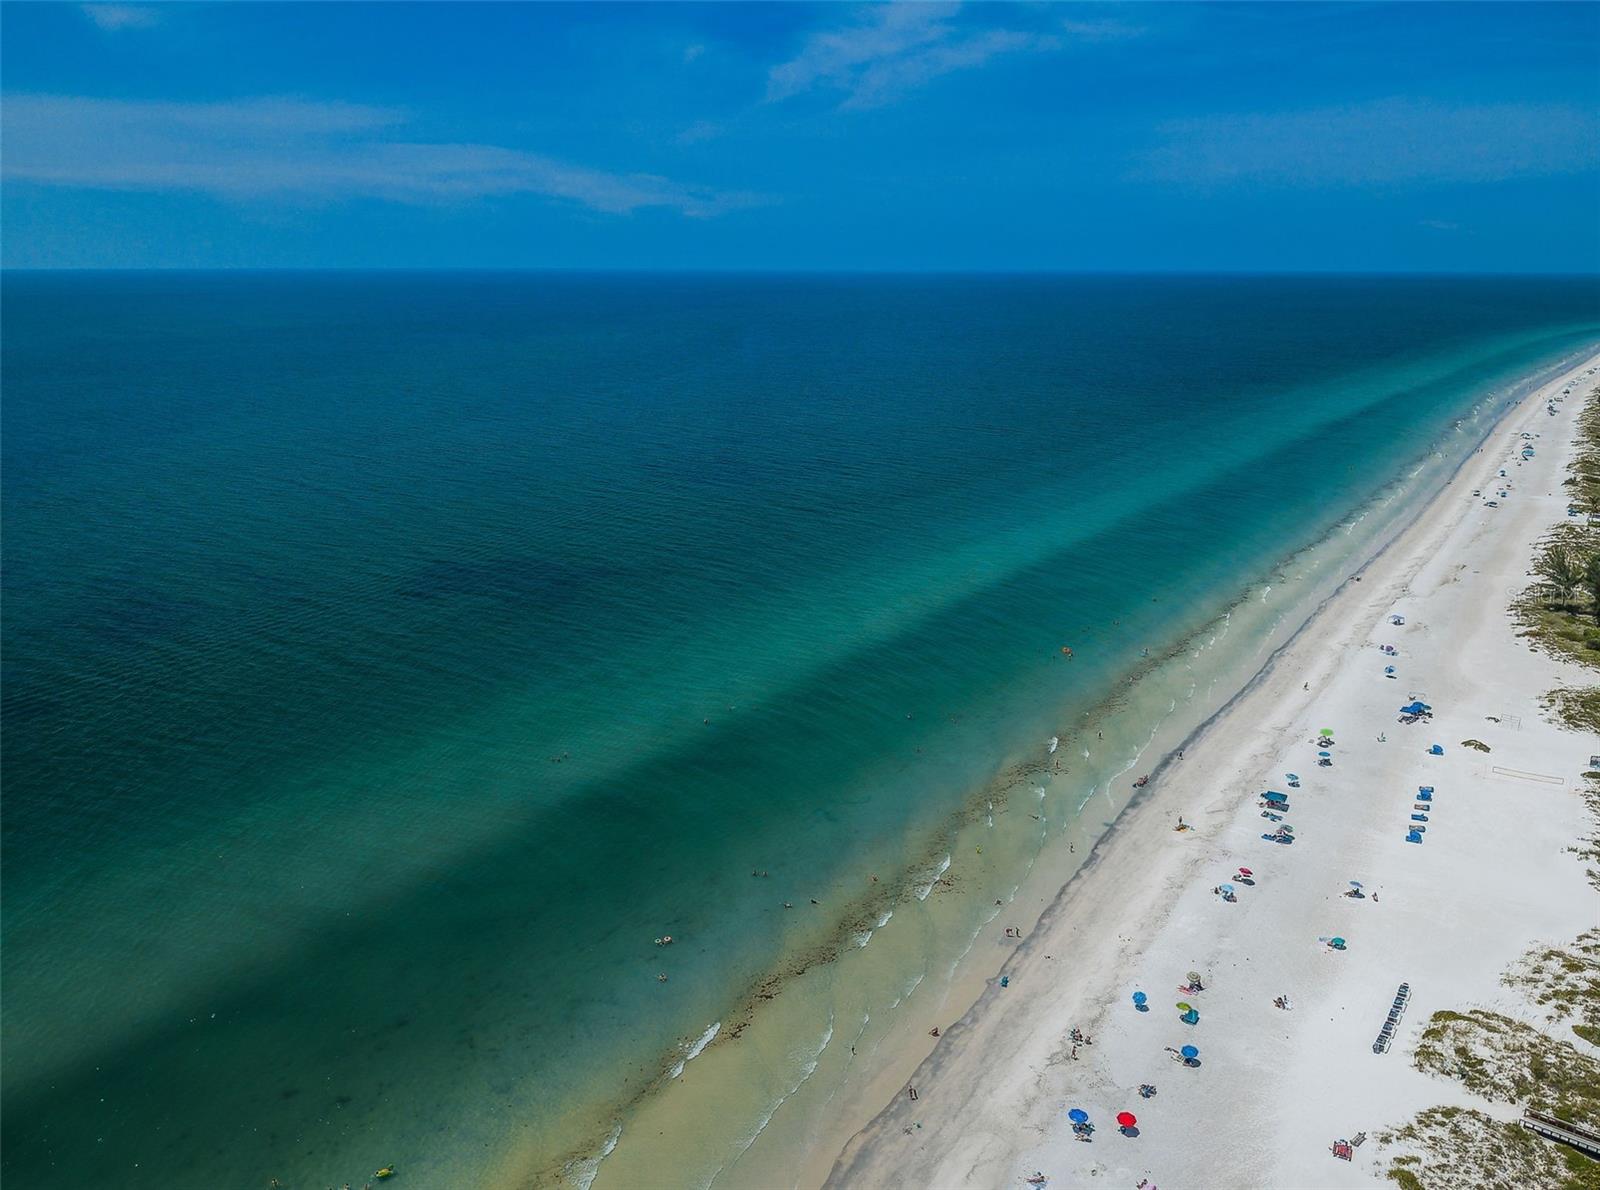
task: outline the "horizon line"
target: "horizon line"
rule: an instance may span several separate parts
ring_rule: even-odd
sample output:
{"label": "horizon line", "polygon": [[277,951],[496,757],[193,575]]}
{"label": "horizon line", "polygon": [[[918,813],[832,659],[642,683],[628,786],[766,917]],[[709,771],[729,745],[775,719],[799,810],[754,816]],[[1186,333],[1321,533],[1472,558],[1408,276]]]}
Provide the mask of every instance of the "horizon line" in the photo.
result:
{"label": "horizon line", "polygon": [[1600,266],[1589,270],[1514,270],[1298,269],[1155,268],[889,268],[725,267],[569,266],[545,265],[513,266],[442,265],[282,266],[0,266],[0,275],[87,274],[463,274],[526,275],[530,274],[704,276],[1066,277],[1144,277],[1517,277],[1600,279]]}

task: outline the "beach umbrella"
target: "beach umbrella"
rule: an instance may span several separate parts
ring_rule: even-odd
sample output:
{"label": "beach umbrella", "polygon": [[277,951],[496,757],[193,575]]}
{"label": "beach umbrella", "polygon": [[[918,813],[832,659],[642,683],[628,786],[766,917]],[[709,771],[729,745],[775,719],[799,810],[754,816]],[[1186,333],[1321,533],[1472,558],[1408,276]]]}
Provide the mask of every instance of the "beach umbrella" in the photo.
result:
{"label": "beach umbrella", "polygon": [[1346,944],[1346,940],[1338,935],[1330,939],[1330,945],[1336,948],[1343,948]]}
{"label": "beach umbrella", "polygon": [[1141,991],[1137,991],[1132,994],[1132,1002],[1137,1006],[1143,1006],[1147,1001],[1146,993]]}
{"label": "beach umbrella", "polygon": [[1079,1108],[1075,1108],[1068,1111],[1068,1116],[1071,1121],[1075,1123],[1084,1123],[1088,1121],[1089,1117],[1087,1112]]}
{"label": "beach umbrella", "polygon": [[1352,887],[1359,890],[1363,887],[1362,882],[1354,880],[1349,881],[1349,883]]}
{"label": "beach umbrella", "polygon": [[1238,870],[1240,875],[1247,877],[1253,876],[1253,872],[1250,868],[1244,867],[1240,867]]}
{"label": "beach umbrella", "polygon": [[1192,1010],[1191,1005],[1186,1002],[1179,1002],[1174,1006],[1181,1012],[1187,1012]]}
{"label": "beach umbrella", "polygon": [[1231,883],[1219,885],[1219,887],[1223,895],[1227,895],[1234,892],[1234,887]]}
{"label": "beach umbrella", "polygon": [[1125,1111],[1119,1113],[1116,1117],[1118,1125],[1123,1128],[1131,1128],[1137,1124],[1137,1120],[1133,1113]]}
{"label": "beach umbrella", "polygon": [[1319,757],[1331,757],[1331,752],[1324,750],[1318,752]]}
{"label": "beach umbrella", "polygon": [[1190,1060],[1198,1057],[1199,1052],[1197,1047],[1192,1045],[1186,1045],[1181,1048],[1180,1053],[1183,1058]]}
{"label": "beach umbrella", "polygon": [[1187,974],[1187,981],[1192,986],[1200,983],[1201,977],[1197,971],[1189,971]]}
{"label": "beach umbrella", "polygon": [[1327,727],[1320,728],[1320,731],[1322,736],[1331,738],[1334,733],[1332,729]]}
{"label": "beach umbrella", "polygon": [[1280,832],[1287,834],[1292,834],[1294,829],[1291,825],[1283,824],[1278,828]]}

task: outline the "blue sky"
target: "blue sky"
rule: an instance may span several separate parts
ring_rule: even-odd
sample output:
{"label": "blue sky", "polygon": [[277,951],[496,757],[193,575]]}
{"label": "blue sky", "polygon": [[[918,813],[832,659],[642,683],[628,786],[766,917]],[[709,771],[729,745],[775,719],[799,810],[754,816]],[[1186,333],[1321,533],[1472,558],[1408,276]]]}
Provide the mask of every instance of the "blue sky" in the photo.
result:
{"label": "blue sky", "polygon": [[7,267],[436,267],[1222,270],[1584,271],[1600,270],[1600,5],[745,5],[13,4],[1,6],[0,258]]}

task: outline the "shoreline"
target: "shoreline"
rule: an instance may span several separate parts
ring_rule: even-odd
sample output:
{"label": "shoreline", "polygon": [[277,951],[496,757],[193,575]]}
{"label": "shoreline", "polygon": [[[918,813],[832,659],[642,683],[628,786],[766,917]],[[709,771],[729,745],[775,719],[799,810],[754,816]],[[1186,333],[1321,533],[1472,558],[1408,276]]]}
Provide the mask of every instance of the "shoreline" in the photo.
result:
{"label": "shoreline", "polygon": [[[1054,801],[1070,800],[1065,835],[1055,829],[1012,884],[1003,909],[988,910],[974,932],[961,927],[955,952],[927,953],[926,986],[909,1002],[920,976],[890,1005],[891,1021],[880,1026],[878,1005],[870,1009],[875,1036],[851,1035],[849,1008],[841,1002],[836,1036],[832,1004],[820,1045],[794,1026],[817,982],[833,980],[829,963],[794,978],[776,1004],[763,1005],[764,1027],[737,1047],[767,1046],[772,1052],[741,1057],[721,1042],[734,1037],[724,1013],[717,1038],[681,1080],[705,1088],[742,1075],[743,1064],[782,1061],[782,1043],[817,1045],[795,1083],[781,1087],[757,1129],[696,1185],[823,1184],[839,1152],[902,1089],[910,1073],[935,1050],[927,1026],[962,1019],[1016,956],[984,954],[983,945],[1022,948],[1022,941],[1000,940],[999,915],[1031,935],[1053,903],[1078,882],[1091,859],[1125,821],[1128,809],[1158,795],[1171,756],[1184,750],[1262,680],[1271,664],[1361,572],[1393,545],[1405,529],[1390,505],[1434,498],[1456,479],[1484,442],[1518,408],[1519,398],[1486,393],[1402,470],[1319,536],[1273,562],[1209,619],[1196,623],[1089,713],[1059,727],[1068,769],[1055,772]],[[641,1094],[634,1113],[608,1135],[605,1151],[566,1159],[560,1181],[605,1188],[649,1175],[643,1152],[666,1156],[659,1138],[696,1133],[695,1095],[668,1094]],[[992,842],[981,830],[982,790],[955,817],[954,833],[928,852],[924,866],[936,878],[958,852],[971,860],[971,844]],[[1019,757],[999,770],[988,795],[995,804],[1050,776],[1044,766]],[[1496,379],[1499,393],[1529,393],[1570,367],[1571,355]],[[938,927],[916,904],[896,903],[892,915],[900,919],[886,937]],[[1074,775],[1079,745],[1096,748],[1093,785]],[[785,1105],[814,1075],[825,1106]],[[777,1114],[782,1134],[767,1137],[747,1164],[743,1157]],[[1148,765],[1151,786],[1132,791],[1120,783]],[[846,966],[850,983],[870,977],[869,969]],[[720,1097],[748,1093],[743,1083],[729,1082]],[[1095,747],[1094,727],[1105,724],[1106,744]],[[849,1073],[857,1060],[854,1042],[862,1042],[862,1069]],[[1452,431],[1465,436],[1465,446],[1446,445]],[[1070,840],[1087,844],[1071,859]],[[664,1072],[659,1091],[676,1081]],[[859,961],[843,946],[846,965]],[[1106,814],[1091,802],[1106,798]]]}
{"label": "shoreline", "polygon": [[[1395,586],[1397,572],[1420,569],[1429,556],[1417,557],[1422,544],[1431,536],[1458,528],[1469,516],[1456,481],[1485,458],[1495,438],[1522,431],[1524,422],[1543,412],[1542,401],[1529,399],[1554,390],[1595,362],[1590,358],[1574,367],[1552,373],[1532,373],[1529,379],[1548,376],[1494,416],[1476,447],[1442,481],[1423,511],[1391,533],[1368,558],[1323,599],[1242,688],[1176,746],[1179,756],[1194,751],[1182,771],[1194,772],[1197,760],[1209,768],[1219,751],[1231,752],[1218,777],[1205,781],[1205,795],[1183,790],[1159,779],[1177,759],[1164,757],[1161,766],[1152,768],[1152,786],[1127,806],[1059,891],[1001,970],[1017,983],[1039,983],[1049,963],[1051,991],[1001,990],[994,981],[926,1055],[909,1080],[890,1090],[895,1097],[839,1149],[808,1162],[799,1184],[926,1184],[984,1180],[982,1172],[999,1177],[1002,1155],[1023,1148],[1015,1122],[1008,1136],[970,1137],[970,1113],[949,1115],[943,1103],[935,1110],[922,1087],[965,1086],[958,1102],[970,1107],[1008,1100],[1001,1087],[985,1087],[984,1072],[1005,1070],[1011,1083],[1025,1082],[1031,1073],[1060,1067],[1049,1041],[1030,1052],[998,1037],[996,1021],[1018,1016],[1047,1017],[1065,1033],[1071,1017],[1093,1034],[1090,1021],[1125,996],[1091,995],[1084,978],[1069,974],[1064,985],[1059,972],[1069,961],[1076,970],[1108,971],[1128,964],[1132,941],[1074,919],[1085,914],[1129,922],[1161,917],[1158,900],[1128,889],[1127,871],[1140,870],[1143,888],[1178,892],[1217,849],[1209,843],[1183,849],[1162,848],[1153,872],[1147,855],[1156,831],[1187,842],[1195,840],[1163,830],[1162,820],[1205,802],[1206,839],[1219,832],[1209,824],[1236,816],[1249,797],[1243,793],[1224,794],[1219,786],[1238,784],[1266,759],[1246,741],[1237,740],[1239,720],[1263,703],[1296,706],[1315,696],[1299,689],[1289,698],[1285,673],[1290,665],[1314,666],[1322,653],[1317,681],[1304,683],[1318,691],[1351,663],[1346,653],[1322,647],[1317,638],[1375,601],[1374,592]],[[914,1113],[922,1121],[936,1118],[947,1125],[920,1144],[895,1130],[914,1114],[902,1088],[908,1084],[920,1087]],[[930,1150],[937,1145],[959,1151],[946,1162],[911,1156],[919,1147]],[[1541,419],[1559,427],[1568,438],[1560,453],[1563,467],[1570,445],[1571,416]],[[1551,443],[1544,442],[1543,474],[1551,474]],[[1076,987],[1070,1004],[1063,1003],[1063,986]],[[1032,996],[1046,997],[1034,1012],[1027,1008]],[[1040,1042],[1038,1020],[1029,1020],[1036,1042]],[[1043,1125],[1035,1112],[1028,1135]],[[1304,849],[1295,848],[1285,857],[1291,864]],[[1072,1072],[1087,1072],[1081,1060]],[[1243,853],[1260,861],[1259,850]],[[1395,682],[1387,692],[1403,693]],[[1154,1003],[1164,994],[1152,989]],[[1531,549],[1532,537],[1518,548]],[[1048,956],[1067,955],[1060,963]],[[1548,526],[1535,526],[1535,536]]]}

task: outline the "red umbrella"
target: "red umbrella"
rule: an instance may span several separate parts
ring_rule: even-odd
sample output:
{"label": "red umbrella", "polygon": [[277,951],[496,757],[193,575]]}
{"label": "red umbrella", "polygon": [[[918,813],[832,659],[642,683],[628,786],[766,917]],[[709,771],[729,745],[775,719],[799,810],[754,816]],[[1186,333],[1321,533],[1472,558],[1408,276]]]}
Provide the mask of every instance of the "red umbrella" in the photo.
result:
{"label": "red umbrella", "polygon": [[1129,1128],[1135,1126],[1137,1122],[1136,1118],[1132,1112],[1122,1111],[1116,1117],[1118,1125],[1123,1128]]}
{"label": "red umbrella", "polygon": [[1252,870],[1246,867],[1240,867],[1238,870],[1241,875],[1246,876],[1253,876]]}

